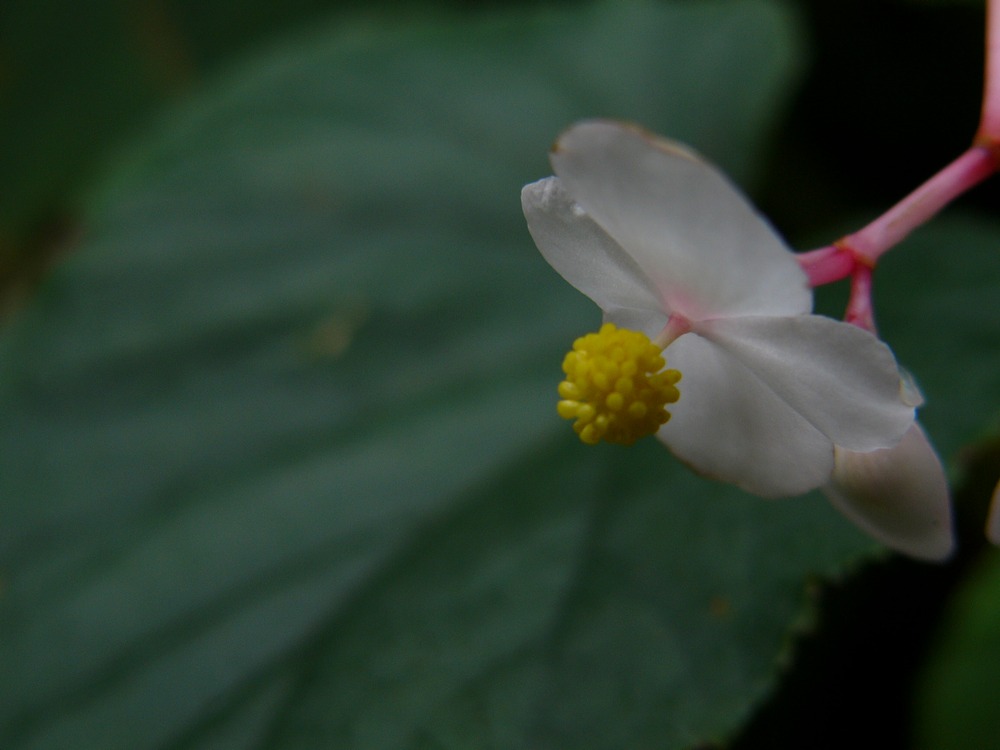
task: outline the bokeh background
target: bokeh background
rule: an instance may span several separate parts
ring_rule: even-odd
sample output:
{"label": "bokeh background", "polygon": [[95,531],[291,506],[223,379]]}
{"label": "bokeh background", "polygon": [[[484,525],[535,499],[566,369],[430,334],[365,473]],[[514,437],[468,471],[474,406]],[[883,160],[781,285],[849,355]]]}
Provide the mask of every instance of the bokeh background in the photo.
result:
{"label": "bokeh background", "polygon": [[[598,311],[554,274],[535,252],[519,211],[519,186],[549,173],[545,151],[561,129],[582,116],[625,118],[691,144],[734,176],[798,250],[825,244],[871,219],[967,147],[976,125],[982,84],[984,3],[973,0],[705,0],[531,3],[104,0],[89,3],[5,1],[0,14],[0,747],[9,748],[940,748],[983,748],[1000,735],[1000,563],[981,535],[988,499],[1000,471],[1000,189],[982,185],[886,257],[875,282],[879,329],[929,398],[920,418],[944,458],[955,492],[959,553],[945,566],[924,565],[889,555],[830,510],[820,495],[769,503],[691,475],[654,441],[628,449],[583,447],[553,412],[560,360],[574,337],[597,326]],[[818,308],[839,316],[845,289],[820,289]]]}

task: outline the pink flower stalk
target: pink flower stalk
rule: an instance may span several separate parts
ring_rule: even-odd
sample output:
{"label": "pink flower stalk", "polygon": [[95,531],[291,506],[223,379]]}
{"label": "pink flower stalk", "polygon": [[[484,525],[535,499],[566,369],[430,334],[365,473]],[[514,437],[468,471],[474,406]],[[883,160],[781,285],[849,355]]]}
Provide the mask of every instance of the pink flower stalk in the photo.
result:
{"label": "pink flower stalk", "polygon": [[799,255],[798,260],[813,286],[817,286],[846,278],[863,266],[874,268],[879,258],[959,196],[1000,170],[1000,0],[990,0],[987,11],[986,62],[983,103],[979,125],[970,148],[882,215],[858,231],[848,235],[829,246]]}
{"label": "pink flower stalk", "polygon": [[[813,287],[850,277],[851,293],[844,320],[874,333],[875,327],[872,299],[872,272],[879,258],[956,198],[1000,170],[1000,0],[989,0],[986,27],[986,65],[982,112],[972,146],[960,156],[877,219],[832,245],[799,256],[799,261]],[[856,453],[837,446],[835,473],[823,490],[834,505],[875,537],[900,550],[924,559],[943,559],[952,553],[952,540],[949,493],[940,459],[916,422],[897,447],[866,453]],[[1000,546],[1000,483],[993,497],[986,529],[987,538]]]}
{"label": "pink flower stalk", "polygon": [[956,198],[1000,170],[1000,141],[992,146],[974,145],[951,163],[879,217],[861,229],[842,238],[832,245],[799,255],[799,262],[814,286],[830,283],[847,277],[860,267],[873,268],[881,256],[904,239],[914,230],[928,221]]}
{"label": "pink flower stalk", "polygon": [[986,32],[986,65],[984,83],[983,105],[979,129],[975,138],[976,142],[991,149],[996,153],[1000,140],[1000,0],[990,0],[987,9]]}

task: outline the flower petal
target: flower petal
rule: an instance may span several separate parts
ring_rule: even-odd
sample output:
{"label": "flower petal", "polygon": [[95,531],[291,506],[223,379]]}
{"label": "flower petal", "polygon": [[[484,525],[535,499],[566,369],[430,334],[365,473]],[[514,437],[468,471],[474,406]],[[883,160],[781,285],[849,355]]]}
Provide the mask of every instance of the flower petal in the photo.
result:
{"label": "flower petal", "polygon": [[618,327],[641,332],[651,339],[661,332],[666,324],[668,319],[665,313],[652,312],[648,309],[618,308],[607,308],[603,317],[603,322],[609,322],[614,324]]}
{"label": "flower petal", "polygon": [[[651,283],[632,258],[591,219],[571,198],[557,178],[547,178],[525,186],[522,191],[522,206],[530,232],[541,253],[554,269],[572,285],[589,297],[607,313],[617,310],[629,310],[627,326],[651,335],[659,332],[666,320],[659,297]],[[611,314],[612,321],[619,325],[625,325]]]}
{"label": "flower petal", "polygon": [[691,319],[739,315],[788,315],[811,311],[812,297],[805,275],[779,236],[724,175],[683,147],[655,137],[633,126],[607,121],[585,121],[564,132],[552,150],[551,162],[565,189],[636,262],[651,279],[671,312],[678,312]]}
{"label": "flower petal", "polygon": [[901,375],[890,349],[870,333],[856,326],[815,315],[801,315],[788,317],[753,317],[705,321],[696,325],[695,331],[726,350],[752,371],[779,396],[834,443],[852,451],[867,451],[894,446],[914,421],[914,409],[903,396]]}
{"label": "flower petal", "polygon": [[684,335],[667,348],[667,366],[681,371],[680,400],[671,406],[672,418],[658,431],[658,436],[679,458],[701,474],[735,484],[752,493],[767,497],[793,496],[814,489],[828,480],[833,467],[833,444],[732,356],[711,342],[693,335]]}
{"label": "flower petal", "polygon": [[949,492],[944,472],[939,459],[920,426],[915,422],[896,447],[863,453],[847,451],[839,447],[835,449],[835,466],[831,482],[822,489],[832,504],[859,527],[890,548],[920,559],[939,561],[948,558],[954,547]]}

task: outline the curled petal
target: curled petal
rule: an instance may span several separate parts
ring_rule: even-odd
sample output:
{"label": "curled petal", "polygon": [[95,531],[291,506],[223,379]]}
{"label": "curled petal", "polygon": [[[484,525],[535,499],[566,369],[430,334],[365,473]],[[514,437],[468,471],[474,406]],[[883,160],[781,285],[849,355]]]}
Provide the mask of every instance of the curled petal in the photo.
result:
{"label": "curled petal", "polygon": [[999,481],[993,493],[986,529],[986,534],[989,541],[995,545],[1000,545],[1000,483]]}
{"label": "curled petal", "polygon": [[816,315],[802,315],[787,317],[752,317],[699,322],[695,330],[731,354],[769,386],[774,393],[793,408],[835,444],[852,451],[867,451],[894,446],[914,421],[914,409],[902,392],[902,381],[895,359],[887,346],[870,333],[852,325]]}
{"label": "curled petal", "polygon": [[659,331],[666,319],[661,301],[650,282],[632,258],[621,249],[571,198],[556,178],[547,178],[525,186],[522,191],[522,206],[530,232],[543,257],[571,284],[590,298],[607,313],[616,310],[628,311],[623,315],[609,315],[612,322],[652,335]]}
{"label": "curled petal", "polygon": [[794,496],[818,487],[828,480],[833,467],[833,447],[831,442],[734,357],[711,342],[693,335],[684,335],[667,348],[667,366],[681,371],[680,398],[671,408],[672,418],[656,434],[677,457],[705,476],[732,483],[752,493],[767,497]]}
{"label": "curled petal", "polygon": [[920,426],[915,422],[896,447],[863,453],[851,452],[838,447],[835,451],[835,467],[831,480],[823,489],[830,502],[861,529],[890,548],[917,558],[933,561],[945,560],[952,553],[954,546],[948,486],[941,463]]}
{"label": "curled petal", "polygon": [[551,163],[564,188],[633,259],[654,284],[669,309],[691,319],[740,315],[792,315],[811,311],[812,297],[806,276],[779,236],[725,176],[682,146],[657,138],[633,126],[607,121],[585,121],[564,132],[552,150]]}

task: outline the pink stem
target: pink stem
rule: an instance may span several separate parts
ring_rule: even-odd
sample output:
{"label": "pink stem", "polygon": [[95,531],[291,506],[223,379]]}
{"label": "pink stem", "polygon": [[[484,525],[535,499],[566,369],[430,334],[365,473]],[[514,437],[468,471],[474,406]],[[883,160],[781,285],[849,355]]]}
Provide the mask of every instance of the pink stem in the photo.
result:
{"label": "pink stem", "polygon": [[651,341],[655,344],[662,350],[679,337],[692,330],[692,322],[684,316],[677,313],[671,313],[662,331]]}
{"label": "pink stem", "polygon": [[872,268],[862,264],[858,264],[852,273],[851,280],[851,291],[845,315],[845,321],[858,326],[873,333],[876,332],[874,320],[874,314],[872,300]]}
{"label": "pink stem", "polygon": [[860,261],[872,266],[883,253],[900,242],[916,228],[927,221],[958,196],[996,172],[1000,166],[1000,151],[977,145],[972,147],[881,216],[860,230],[842,239],[838,244],[846,248]]}
{"label": "pink stem", "polygon": [[870,297],[871,287],[871,271],[880,256],[900,242],[915,229],[926,222],[957,197],[1000,170],[1000,0],[988,0],[986,24],[986,62],[982,114],[973,146],[882,215],[858,231],[843,238],[832,245],[799,255],[797,259],[813,287],[852,276],[852,295],[848,310],[848,319],[864,327],[874,328]]}
{"label": "pink stem", "polygon": [[797,254],[796,259],[807,276],[811,286],[815,287],[841,280],[850,275],[856,264],[855,259],[849,251],[837,245],[832,245],[815,250]]}
{"label": "pink stem", "polygon": [[1000,145],[1000,0],[989,0],[986,21],[986,62],[982,113],[975,143],[991,146],[995,151]]}

